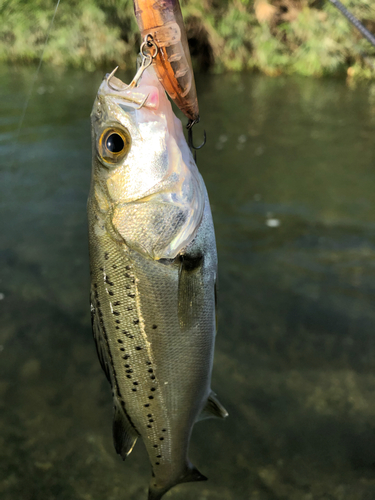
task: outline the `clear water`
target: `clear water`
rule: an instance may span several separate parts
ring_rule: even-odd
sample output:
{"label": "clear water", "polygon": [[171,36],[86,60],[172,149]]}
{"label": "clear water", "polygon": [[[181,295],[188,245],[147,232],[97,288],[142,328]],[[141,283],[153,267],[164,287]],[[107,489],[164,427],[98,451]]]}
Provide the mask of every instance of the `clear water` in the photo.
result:
{"label": "clear water", "polygon": [[[272,79],[259,75],[199,76],[198,82],[203,127],[196,131],[197,143],[204,125],[209,141],[197,158],[209,191],[216,227],[220,269],[219,296],[219,329],[212,386],[231,415],[225,422],[211,420],[197,424],[191,445],[191,459],[209,479],[207,483],[176,486],[165,498],[187,500],[373,500],[375,496],[375,168],[375,86],[350,87],[341,81],[288,78]],[[1,207],[0,230],[0,496],[2,500],[146,500],[150,469],[141,443],[124,464],[112,446],[110,391],[96,356],[89,320],[87,234],[85,209],[90,173],[91,155],[89,113],[103,73],[65,72],[45,68],[39,76],[18,142],[14,146],[14,133],[34,70],[3,67],[0,73],[0,199]]]}

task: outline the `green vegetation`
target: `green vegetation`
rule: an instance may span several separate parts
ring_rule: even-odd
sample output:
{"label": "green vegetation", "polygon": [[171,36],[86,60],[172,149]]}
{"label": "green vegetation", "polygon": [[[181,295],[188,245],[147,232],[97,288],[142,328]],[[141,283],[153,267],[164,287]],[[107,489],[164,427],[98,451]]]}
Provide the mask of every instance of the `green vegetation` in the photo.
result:
{"label": "green vegetation", "polygon": [[[375,50],[327,0],[181,0],[182,7],[195,66],[217,72],[253,69],[272,75],[291,73],[313,76],[344,74],[359,78],[375,78]],[[133,0],[62,0],[45,52],[45,60],[52,64],[82,67],[90,70],[108,63],[133,66],[140,39],[133,12]],[[0,4],[0,61],[15,63],[33,62],[39,59],[43,49],[49,25],[55,6],[55,0],[3,0]],[[371,0],[341,0],[372,32],[375,32],[375,2]]]}

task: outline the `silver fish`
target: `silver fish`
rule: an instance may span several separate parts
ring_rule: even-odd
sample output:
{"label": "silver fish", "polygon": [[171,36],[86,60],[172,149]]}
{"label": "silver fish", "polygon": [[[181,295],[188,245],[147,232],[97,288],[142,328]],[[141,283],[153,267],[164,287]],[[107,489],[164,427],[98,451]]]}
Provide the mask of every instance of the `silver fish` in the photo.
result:
{"label": "silver fish", "polygon": [[170,488],[179,483],[206,479],[188,460],[188,447],[193,426],[196,421],[213,416],[224,418],[228,415],[211,390],[210,384],[216,328],[215,307],[217,260],[213,223],[206,188],[184,138],[181,123],[174,115],[170,104],[152,68],[147,68],[138,87],[128,89],[118,78],[104,79],[99,89],[92,113],[93,168],[88,207],[91,278],[91,303],[93,332],[101,365],[112,387],[114,407],[113,436],[116,451],[125,459],[133,448],[138,437],[142,437],[154,472],[149,487],[149,500],[159,500]]}

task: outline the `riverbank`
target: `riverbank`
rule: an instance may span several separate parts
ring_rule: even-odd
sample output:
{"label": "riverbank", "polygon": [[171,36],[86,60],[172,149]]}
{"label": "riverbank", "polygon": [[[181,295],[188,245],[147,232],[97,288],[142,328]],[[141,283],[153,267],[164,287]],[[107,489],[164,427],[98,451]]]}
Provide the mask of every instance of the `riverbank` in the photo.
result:
{"label": "riverbank", "polygon": [[[295,73],[308,76],[346,75],[356,78],[375,79],[375,50],[328,1],[312,0],[186,0],[181,2],[194,64],[200,70],[207,70],[217,73],[228,71],[256,70],[273,76]],[[133,67],[135,55],[139,46],[139,35],[133,12],[133,0],[62,0],[45,51],[44,60],[50,64],[85,68],[89,70],[118,63],[122,68]],[[0,61],[15,64],[35,63],[41,56],[55,5],[55,0],[36,0],[31,3],[26,0],[7,0],[0,8]],[[375,7],[370,0],[346,0],[345,4],[371,31],[375,33]]]}

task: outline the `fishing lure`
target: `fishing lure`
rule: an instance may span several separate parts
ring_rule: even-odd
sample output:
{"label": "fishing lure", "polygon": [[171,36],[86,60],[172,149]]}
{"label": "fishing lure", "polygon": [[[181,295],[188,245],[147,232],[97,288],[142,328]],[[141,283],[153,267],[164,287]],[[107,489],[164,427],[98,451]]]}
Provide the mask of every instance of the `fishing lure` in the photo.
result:
{"label": "fishing lure", "polygon": [[160,82],[170,97],[189,120],[188,129],[199,121],[199,109],[194,77],[186,33],[178,0],[165,0],[161,1],[149,0],[134,0],[134,7],[136,19],[143,39],[148,38],[150,46],[154,43],[157,47],[157,53],[153,61],[153,65]]}

